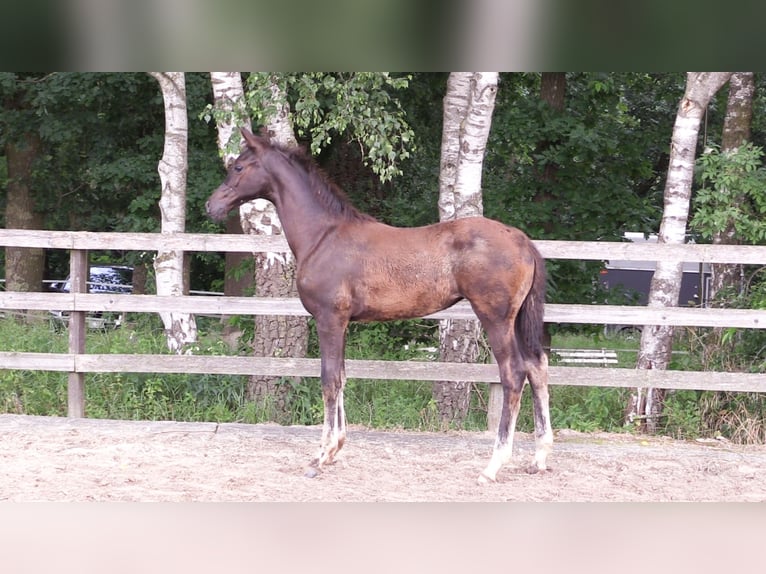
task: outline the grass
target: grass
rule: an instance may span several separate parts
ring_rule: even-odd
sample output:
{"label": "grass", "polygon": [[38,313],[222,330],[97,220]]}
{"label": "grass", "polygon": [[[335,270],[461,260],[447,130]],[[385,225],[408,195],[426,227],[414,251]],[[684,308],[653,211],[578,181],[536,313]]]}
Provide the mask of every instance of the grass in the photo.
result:
{"label": "grass", "polygon": [[[273,405],[266,401],[257,404],[247,399],[247,376],[190,374],[92,373],[86,377],[86,415],[93,418],[237,422],[255,423],[275,420]],[[375,428],[406,429],[437,431],[443,429],[429,382],[360,380],[349,380],[344,394],[348,422]],[[664,433],[685,438],[717,433],[741,435],[750,421],[740,419],[740,413],[754,412],[762,417],[765,403],[759,396],[742,406],[743,397],[729,397],[723,408],[713,392],[679,391],[667,393]],[[551,389],[551,415],[554,428],[569,428],[582,431],[629,431],[623,424],[623,412],[632,389],[586,387],[553,385]],[[0,412],[66,416],[66,374],[55,372],[0,370]],[[433,360],[428,342],[433,333],[419,325],[415,330],[418,340],[407,339],[413,333],[394,324],[392,332],[378,326],[350,330],[347,357],[356,359]],[[142,316],[138,321],[113,330],[88,332],[87,353],[160,354],[166,352],[162,325],[155,316]],[[67,333],[52,329],[46,320],[24,325],[11,319],[0,319],[0,350],[26,352],[67,352]],[[287,424],[320,424],[323,411],[320,383],[315,378],[298,382],[285,378],[287,402],[290,406]],[[553,348],[605,348],[617,350],[619,367],[634,368],[639,340],[630,337],[571,334],[556,334],[553,340]],[[199,342],[195,354],[224,354],[230,352],[219,337],[220,322],[201,318]],[[469,412],[463,429],[485,430],[488,385],[478,384],[473,387]],[[533,430],[531,399],[528,389],[524,394],[518,428],[526,433]],[[679,366],[694,368],[694,353],[679,355]],[[725,421],[715,418],[718,411],[729,417]]]}

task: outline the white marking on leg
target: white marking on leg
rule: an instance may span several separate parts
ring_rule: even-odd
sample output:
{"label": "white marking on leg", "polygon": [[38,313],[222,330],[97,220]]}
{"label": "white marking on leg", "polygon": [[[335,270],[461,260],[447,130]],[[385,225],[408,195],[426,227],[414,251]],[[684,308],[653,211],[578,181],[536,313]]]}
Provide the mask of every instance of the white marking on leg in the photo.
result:
{"label": "white marking on leg", "polygon": [[317,468],[321,468],[324,464],[333,462],[331,461],[337,448],[337,409],[330,409],[325,403],[323,429],[319,452],[316,461]]}
{"label": "white marking on leg", "polygon": [[546,461],[548,456],[552,450],[553,442],[553,437],[552,432],[549,427],[547,431],[542,437],[535,436],[535,442],[536,448],[534,461],[536,469],[539,471],[543,471],[547,469],[547,465]]}
{"label": "white marking on leg", "polygon": [[549,410],[548,373],[548,363],[547,356],[543,354],[539,365],[528,365],[528,371],[530,375],[530,384],[533,390],[535,430],[535,451],[534,464],[530,471],[543,471],[547,469],[546,460],[552,449],[553,441],[553,436]]}
{"label": "white marking on leg", "polygon": [[339,393],[337,405],[338,417],[336,428],[338,429],[336,441],[337,451],[340,451],[345,441],[346,435],[346,418],[344,404],[344,393],[342,387]]}
{"label": "white marking on leg", "polygon": [[513,445],[516,423],[518,415],[518,402],[516,407],[511,414],[507,438],[505,443],[501,444],[499,438],[495,440],[492,456],[489,463],[480,476],[478,480],[480,484],[485,484],[490,481],[495,483],[497,473],[503,465],[509,463],[512,457]]}

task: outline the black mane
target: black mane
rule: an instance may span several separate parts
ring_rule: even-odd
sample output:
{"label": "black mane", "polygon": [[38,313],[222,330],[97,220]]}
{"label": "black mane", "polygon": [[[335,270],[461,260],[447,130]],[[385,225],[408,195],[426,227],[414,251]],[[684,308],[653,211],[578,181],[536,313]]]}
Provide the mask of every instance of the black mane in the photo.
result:
{"label": "black mane", "polygon": [[291,163],[305,172],[308,185],[314,191],[316,196],[322,204],[330,213],[347,219],[368,220],[376,220],[372,216],[358,210],[351,202],[345,193],[338,185],[331,181],[325,172],[319,167],[311,156],[301,147],[287,147],[273,143],[274,148],[282,152]]}

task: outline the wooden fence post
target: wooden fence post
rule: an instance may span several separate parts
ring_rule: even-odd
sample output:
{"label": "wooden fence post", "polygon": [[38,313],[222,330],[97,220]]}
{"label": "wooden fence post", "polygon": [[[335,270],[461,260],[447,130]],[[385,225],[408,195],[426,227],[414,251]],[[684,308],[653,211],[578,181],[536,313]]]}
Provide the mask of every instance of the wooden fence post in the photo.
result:
{"label": "wooden fence post", "polygon": [[489,394],[487,408],[487,423],[488,431],[496,436],[499,426],[503,402],[503,388],[501,383],[489,383]]}
{"label": "wooden fence post", "polygon": [[[72,249],[70,253],[70,293],[87,293],[89,276],[89,259],[87,250]],[[68,416],[74,418],[83,418],[85,413],[85,373],[73,371],[68,374]],[[83,354],[85,350],[86,324],[86,311],[71,311],[69,318],[69,353],[75,355]]]}
{"label": "wooden fence post", "polygon": [[[503,388],[501,383],[489,383],[489,389],[487,407],[487,428],[490,433],[496,436],[499,426],[503,402]],[[489,362],[492,364],[497,364],[494,355],[491,351],[489,354]]]}

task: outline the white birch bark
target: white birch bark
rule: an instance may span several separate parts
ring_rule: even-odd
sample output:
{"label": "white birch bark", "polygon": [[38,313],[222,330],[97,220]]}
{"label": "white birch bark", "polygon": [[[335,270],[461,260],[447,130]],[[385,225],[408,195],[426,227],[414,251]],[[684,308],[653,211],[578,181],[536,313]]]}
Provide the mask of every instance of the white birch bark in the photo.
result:
{"label": "white birch bark", "polygon": [[[438,204],[441,221],[483,215],[481,184],[483,160],[491,125],[498,80],[498,72],[452,72],[448,78],[447,91],[444,100],[444,113],[439,181],[440,189]],[[440,360],[456,362],[474,362],[478,359],[481,324],[476,320],[442,320],[439,327],[440,343]],[[471,383],[459,382],[438,382],[433,385],[433,392],[443,424],[454,422],[461,423],[468,411]]]}
{"label": "white birch bark", "polygon": [[496,97],[499,73],[495,72],[475,72],[471,78],[469,105],[465,119],[461,127],[458,165],[454,193],[457,218],[479,216],[483,215],[482,191],[481,187],[483,163]]}
{"label": "white birch bark", "polygon": [[[214,103],[219,153],[225,169],[229,168],[241,151],[243,139],[238,127],[244,127],[252,131],[251,119],[245,105],[245,93],[241,72],[210,72]],[[228,296],[243,296],[253,288],[255,279],[254,274],[240,274],[233,271],[245,268],[251,269],[256,253],[226,252],[225,260],[224,294]],[[223,337],[233,349],[239,348],[242,331],[224,315],[221,319],[223,324]],[[227,217],[225,224],[227,234],[243,234],[239,211],[236,216],[232,214]]]}
{"label": "white birch bark", "polygon": [[455,195],[459,158],[461,132],[461,127],[467,115],[470,98],[470,85],[473,72],[451,72],[448,78],[447,89],[443,103],[443,129],[442,133],[439,184],[439,194],[438,205],[440,222],[456,218]]}
{"label": "white birch bark", "polygon": [[[304,317],[276,317],[258,316],[255,320],[256,335],[253,346],[255,354],[259,356],[290,357],[305,357],[308,345],[308,320]],[[257,296],[288,297],[298,297],[295,280],[296,266],[290,250],[286,252],[257,253],[255,260],[256,292]],[[290,109],[284,93],[275,80],[271,82],[271,103],[275,105],[276,111],[266,121],[265,129],[271,139],[282,146],[291,147],[298,145],[290,117]],[[268,398],[274,406],[274,419],[279,423],[286,419],[289,408],[288,385],[283,384],[282,377],[254,376],[249,380],[248,395],[259,403]],[[245,205],[245,210],[241,210],[243,227],[246,232],[270,235],[284,233],[283,228],[273,203],[260,199]]]}
{"label": "white birch bark", "polygon": [[[702,73],[688,72],[685,93],[680,102],[672,134],[669,166],[664,195],[664,208],[658,238],[659,243],[684,243],[688,219],[698,136],[701,121],[710,100],[728,80],[732,73]],[[642,332],[638,363],[640,369],[667,369],[672,348],[673,326],[646,326]],[[683,263],[657,262],[648,297],[648,307],[678,306]],[[640,388],[633,394],[628,412],[628,421],[632,420],[636,413],[645,418],[648,430],[653,430],[662,407],[662,392],[649,388],[643,398]]]}
{"label": "white birch bark", "polygon": [[[251,233],[267,235],[277,235],[283,233],[283,228],[273,204],[263,199],[258,199],[244,204],[240,207],[240,216],[243,230],[247,233]],[[271,84],[272,100],[277,109],[276,113],[268,119],[265,128],[276,143],[287,146],[296,146],[297,142],[289,116],[290,110],[284,94],[276,82]],[[289,264],[291,260],[291,252],[272,252],[264,253],[260,263],[268,269],[274,264],[285,265]]]}
{"label": "white birch bark", "polygon": [[[245,94],[240,73],[211,72],[211,79],[217,108],[231,111],[228,122],[218,117],[219,148],[227,166],[238,155],[241,144],[241,135],[232,136],[237,125],[250,127],[250,120],[244,108]],[[308,321],[302,317],[282,317],[256,316],[255,321],[255,337],[253,343],[253,351],[256,356],[278,356],[305,357],[308,341]],[[292,254],[287,252],[254,253],[256,292],[257,296],[290,297],[298,296],[294,280],[295,272]],[[248,396],[252,399],[270,406],[268,416],[282,423],[288,410],[288,385],[280,384],[283,378],[252,376],[248,385]],[[283,233],[283,228],[273,204],[263,199],[256,199],[241,206],[239,211],[241,227],[245,233],[271,235]],[[285,97],[277,82],[273,81],[271,85],[271,104],[275,105],[276,111],[267,121],[265,128],[272,140],[287,147],[298,145],[290,119],[290,109]],[[232,138],[237,141],[237,145],[231,145]]]}
{"label": "white birch bark", "polygon": [[[211,80],[216,108],[231,112],[228,119],[217,119],[218,143],[226,168],[238,156],[242,141],[241,135],[234,133],[240,125],[252,130],[250,118],[244,111],[245,94],[240,72],[211,72]],[[273,203],[263,199],[256,199],[240,206],[240,220],[243,231],[247,234],[275,235],[283,232],[282,226]],[[278,84],[274,82],[271,87],[272,103],[276,103],[277,111],[268,121],[265,127],[272,139],[281,145],[296,146],[297,142],[289,117],[289,106]],[[275,264],[286,265],[291,261],[290,252],[268,252],[257,258],[266,269]]]}
{"label": "white birch bark", "polygon": [[239,125],[252,131],[251,121],[244,107],[245,96],[241,72],[210,72],[214,101],[217,109],[227,112],[224,117],[217,119],[216,123],[218,136],[218,145],[224,165],[227,169],[240,153],[242,138],[238,130]]}
{"label": "white birch bark", "polygon": [[[185,75],[181,72],[149,72],[160,83],[165,109],[165,137],[163,153],[158,165],[162,190],[159,204],[161,215],[161,234],[185,232],[186,206],[187,149],[188,127],[185,82]],[[185,292],[184,252],[175,250],[168,251],[159,249],[154,262],[158,295],[180,296]],[[160,316],[164,324],[168,347],[173,353],[190,353],[190,344],[196,342],[197,336],[196,320],[192,314],[184,313],[163,312]]]}

